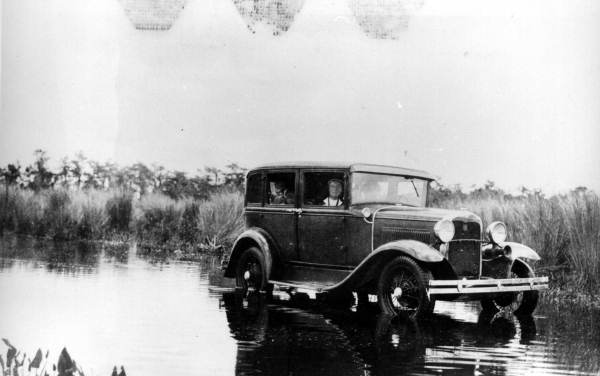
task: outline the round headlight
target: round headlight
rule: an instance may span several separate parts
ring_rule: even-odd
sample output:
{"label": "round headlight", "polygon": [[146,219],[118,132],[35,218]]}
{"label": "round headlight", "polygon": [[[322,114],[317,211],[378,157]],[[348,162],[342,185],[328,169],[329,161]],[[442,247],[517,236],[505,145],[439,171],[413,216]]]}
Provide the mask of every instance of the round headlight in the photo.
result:
{"label": "round headlight", "polygon": [[446,243],[452,240],[455,234],[454,224],[451,220],[444,219],[437,222],[434,227],[434,232],[437,237],[441,242]]}
{"label": "round headlight", "polygon": [[507,236],[507,232],[506,225],[502,222],[497,221],[493,222],[488,226],[486,231],[488,239],[492,242],[498,244],[505,241]]}

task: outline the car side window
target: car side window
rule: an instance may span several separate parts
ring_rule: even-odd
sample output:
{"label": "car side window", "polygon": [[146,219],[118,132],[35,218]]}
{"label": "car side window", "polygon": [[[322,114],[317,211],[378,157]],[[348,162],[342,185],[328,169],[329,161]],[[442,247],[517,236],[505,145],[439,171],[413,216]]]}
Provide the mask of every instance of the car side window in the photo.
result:
{"label": "car side window", "polygon": [[280,172],[278,173],[271,173],[267,174],[266,194],[267,198],[267,204],[275,206],[284,205],[295,205],[295,172]]}
{"label": "car side window", "polygon": [[252,205],[262,205],[262,191],[263,193],[262,184],[262,173],[255,173],[247,177],[246,188],[246,198],[247,204]]}
{"label": "car side window", "polygon": [[303,203],[307,206],[315,206],[335,208],[343,208],[345,204],[346,188],[344,185],[344,172],[304,172],[304,192]]}

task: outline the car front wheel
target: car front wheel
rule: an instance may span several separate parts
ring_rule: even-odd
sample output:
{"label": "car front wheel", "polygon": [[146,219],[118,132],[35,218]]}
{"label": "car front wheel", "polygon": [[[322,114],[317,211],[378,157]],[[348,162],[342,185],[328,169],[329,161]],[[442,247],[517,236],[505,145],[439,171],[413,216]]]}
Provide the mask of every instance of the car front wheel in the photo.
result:
{"label": "car front wheel", "polygon": [[429,280],[432,279],[431,273],[419,266],[415,260],[405,256],[400,256],[391,261],[383,270],[378,283],[378,302],[383,313],[393,315],[398,315],[413,318],[420,318],[429,315],[433,310],[435,303],[427,294],[427,289],[429,285]]}
{"label": "car front wheel", "polygon": [[[538,302],[539,292],[534,290],[502,294],[494,298],[487,298],[481,299],[481,305],[484,311],[492,312],[496,312],[502,309],[510,310],[512,312],[516,315],[528,315],[532,314],[536,307]],[[532,278],[535,276],[533,272],[522,263],[517,260],[513,266],[511,273],[511,278]]]}

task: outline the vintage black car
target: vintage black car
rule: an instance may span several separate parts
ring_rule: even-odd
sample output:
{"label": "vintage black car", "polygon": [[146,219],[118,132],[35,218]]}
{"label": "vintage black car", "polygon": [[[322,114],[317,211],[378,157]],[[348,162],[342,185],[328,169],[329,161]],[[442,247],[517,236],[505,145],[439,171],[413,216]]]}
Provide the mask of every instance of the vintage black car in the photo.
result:
{"label": "vintage black car", "polygon": [[291,289],[310,289],[320,293],[339,295],[355,292],[360,299],[376,300],[384,313],[423,317],[434,311],[435,300],[454,300],[458,298],[480,300],[484,309],[492,311],[510,307],[516,314],[531,314],[537,305],[538,291],[548,287],[548,277],[535,277],[530,261],[539,260],[538,254],[525,245],[506,241],[507,227],[501,222],[490,223],[483,234],[482,221],[476,214],[463,210],[449,210],[428,207],[430,184],[436,178],[427,172],[405,168],[357,163],[311,163],[264,165],[251,170],[247,173],[244,211],[246,230],[237,238],[225,263],[225,277],[236,278],[237,287],[246,291],[271,291],[274,285]]}

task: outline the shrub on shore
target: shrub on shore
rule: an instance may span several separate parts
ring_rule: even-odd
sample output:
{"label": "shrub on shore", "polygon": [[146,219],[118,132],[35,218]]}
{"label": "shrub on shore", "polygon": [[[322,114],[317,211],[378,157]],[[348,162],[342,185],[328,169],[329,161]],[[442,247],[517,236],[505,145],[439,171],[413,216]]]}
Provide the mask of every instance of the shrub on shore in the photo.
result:
{"label": "shrub on shore", "polygon": [[171,250],[178,247],[179,243],[179,239],[178,235],[181,218],[185,205],[185,201],[177,201],[161,194],[150,194],[142,197],[136,205],[135,210],[134,218],[136,237],[139,243],[145,248],[167,248]]}
{"label": "shrub on shore", "polygon": [[199,201],[190,199],[180,200],[174,200],[163,195],[148,195],[142,198],[136,205],[134,219],[137,239],[144,248],[161,248],[171,251],[176,250],[193,254],[202,251],[216,252],[231,244],[243,226],[242,214],[243,200],[239,193],[222,192],[214,195],[208,200]]}
{"label": "shrub on shore", "polygon": [[133,205],[133,195],[129,192],[121,190],[118,190],[113,192],[112,196],[106,201],[105,208],[108,219],[107,227],[111,230],[121,232],[125,232],[129,230],[131,219],[132,221]]}
{"label": "shrub on shore", "polygon": [[201,248],[217,251],[221,251],[225,248],[232,245],[236,237],[242,230],[244,226],[244,222],[242,217],[243,205],[243,197],[238,193],[228,193],[227,192],[213,196],[212,199],[202,202],[199,207],[197,217],[199,231],[198,233],[201,237]]}
{"label": "shrub on shore", "polygon": [[0,194],[0,229],[12,231],[19,233],[51,238],[57,240],[88,239],[97,239],[103,236],[106,219],[103,206],[107,196],[107,192],[97,191],[84,192],[80,191],[69,191],[62,189],[56,189],[41,191],[36,193],[26,190],[12,188]]}

